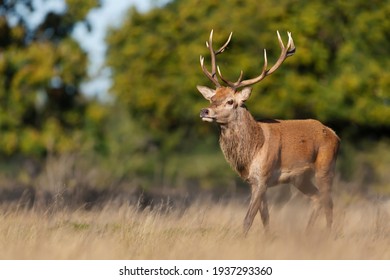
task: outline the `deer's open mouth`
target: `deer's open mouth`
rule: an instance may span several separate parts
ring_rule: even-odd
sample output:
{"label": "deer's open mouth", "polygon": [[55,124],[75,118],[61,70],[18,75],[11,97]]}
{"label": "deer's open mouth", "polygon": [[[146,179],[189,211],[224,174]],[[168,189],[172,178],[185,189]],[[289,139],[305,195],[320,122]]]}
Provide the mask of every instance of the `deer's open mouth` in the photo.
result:
{"label": "deer's open mouth", "polygon": [[215,120],[213,118],[209,117],[202,117],[202,120],[208,122],[212,122]]}

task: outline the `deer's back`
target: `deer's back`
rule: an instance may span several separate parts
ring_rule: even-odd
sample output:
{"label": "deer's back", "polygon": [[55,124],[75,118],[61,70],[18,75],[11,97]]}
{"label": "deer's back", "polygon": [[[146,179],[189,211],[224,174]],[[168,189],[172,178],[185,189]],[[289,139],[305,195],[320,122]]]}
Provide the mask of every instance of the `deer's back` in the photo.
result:
{"label": "deer's back", "polygon": [[339,139],[333,130],[324,125],[320,121],[308,119],[310,120],[282,120],[260,121],[259,124],[263,129],[265,139],[268,143],[268,149],[269,155],[278,155],[278,163],[281,169],[292,170],[295,168],[314,168],[318,157],[330,156],[337,152],[339,143]]}

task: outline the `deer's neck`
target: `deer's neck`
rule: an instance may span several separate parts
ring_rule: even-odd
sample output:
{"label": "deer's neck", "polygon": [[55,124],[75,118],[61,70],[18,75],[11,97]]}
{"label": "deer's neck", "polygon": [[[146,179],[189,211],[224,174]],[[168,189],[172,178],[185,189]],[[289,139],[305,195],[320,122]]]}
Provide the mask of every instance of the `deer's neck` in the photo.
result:
{"label": "deer's neck", "polygon": [[256,153],[264,144],[264,137],[262,129],[246,108],[242,107],[236,111],[237,115],[234,121],[228,122],[230,123],[220,125],[220,136],[219,140],[222,151],[226,159],[230,164],[239,174],[242,178],[247,179],[250,165]]}

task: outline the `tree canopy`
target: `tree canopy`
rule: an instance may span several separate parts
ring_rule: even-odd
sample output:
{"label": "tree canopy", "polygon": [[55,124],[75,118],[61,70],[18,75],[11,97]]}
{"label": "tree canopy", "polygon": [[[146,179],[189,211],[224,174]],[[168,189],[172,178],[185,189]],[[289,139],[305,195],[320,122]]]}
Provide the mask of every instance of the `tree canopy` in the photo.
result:
{"label": "tree canopy", "polygon": [[49,150],[55,152],[65,152],[73,149],[81,139],[91,104],[85,99],[80,90],[80,85],[86,78],[87,57],[85,53],[71,36],[74,26],[79,22],[85,20],[86,13],[98,4],[96,0],[84,1],[81,5],[78,1],[70,0],[66,1],[66,10],[60,13],[52,12],[47,13],[42,21],[36,27],[29,24],[27,17],[37,9],[35,0],[15,1],[2,1],[0,12],[0,127],[1,131],[0,144],[0,153],[4,155],[20,154],[25,155],[41,155]]}

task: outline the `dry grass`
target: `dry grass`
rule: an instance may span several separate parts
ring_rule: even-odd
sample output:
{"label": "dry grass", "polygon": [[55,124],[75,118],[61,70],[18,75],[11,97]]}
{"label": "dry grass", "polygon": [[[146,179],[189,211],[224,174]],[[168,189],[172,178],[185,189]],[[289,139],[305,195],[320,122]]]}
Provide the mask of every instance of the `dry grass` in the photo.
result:
{"label": "dry grass", "polygon": [[271,234],[264,235],[258,216],[248,236],[243,238],[241,225],[246,209],[246,205],[238,202],[231,202],[227,204],[213,204],[209,201],[203,201],[194,204],[183,212],[174,209],[168,213],[156,210],[139,212],[129,206],[116,207],[108,206],[101,211],[64,211],[53,214],[44,214],[32,211],[18,211],[0,212],[0,259],[7,259],[390,259],[390,205],[367,203],[355,203],[349,206],[342,206],[336,201],[334,230],[329,234],[325,232],[322,219],[310,233],[305,232],[308,208],[306,204],[290,202],[281,209],[271,208]]}

